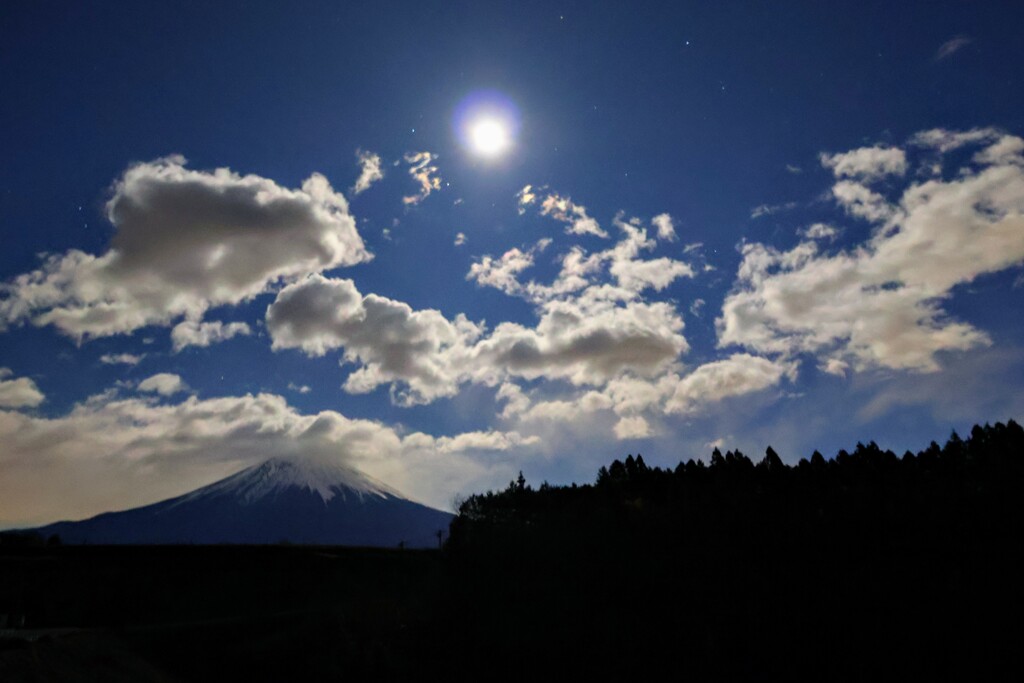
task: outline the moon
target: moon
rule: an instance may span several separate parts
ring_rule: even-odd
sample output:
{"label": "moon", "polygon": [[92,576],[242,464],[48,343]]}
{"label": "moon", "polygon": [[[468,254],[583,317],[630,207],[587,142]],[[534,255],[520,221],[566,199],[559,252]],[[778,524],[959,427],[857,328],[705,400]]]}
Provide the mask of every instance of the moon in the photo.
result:
{"label": "moon", "polygon": [[502,121],[491,117],[482,117],[471,122],[469,128],[469,141],[474,152],[485,157],[497,157],[510,147],[511,140],[508,128]]}
{"label": "moon", "polygon": [[500,165],[499,160],[513,152],[516,147],[520,128],[520,116],[518,108],[511,98],[501,92],[492,90],[478,90],[466,95],[456,106],[452,121],[453,131],[462,148],[472,156],[484,161],[489,165]]}

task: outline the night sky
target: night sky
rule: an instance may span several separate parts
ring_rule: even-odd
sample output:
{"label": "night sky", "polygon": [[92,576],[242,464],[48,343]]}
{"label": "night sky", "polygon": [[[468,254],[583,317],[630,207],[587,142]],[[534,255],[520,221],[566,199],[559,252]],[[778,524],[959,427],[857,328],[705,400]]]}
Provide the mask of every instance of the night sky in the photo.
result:
{"label": "night sky", "polygon": [[419,500],[449,510],[459,496],[504,485],[521,470],[531,483],[591,482],[599,465],[638,451],[652,467],[738,447],[756,459],[770,443],[787,463],[870,440],[901,453],[981,422],[1024,418],[1024,40],[1024,9],[1012,3],[943,2],[717,3],[179,3],[3,3],[0,12],[0,401],[0,528],[84,517],[180,494],[272,456],[342,459]]}

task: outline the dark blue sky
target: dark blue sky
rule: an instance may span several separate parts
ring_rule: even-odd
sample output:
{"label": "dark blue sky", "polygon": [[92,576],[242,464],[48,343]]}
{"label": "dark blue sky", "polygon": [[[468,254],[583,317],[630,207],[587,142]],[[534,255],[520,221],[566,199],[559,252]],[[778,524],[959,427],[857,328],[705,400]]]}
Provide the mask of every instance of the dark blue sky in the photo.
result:
{"label": "dark blue sky", "polygon": [[[268,455],[313,453],[346,459],[427,502],[443,506],[456,494],[502,484],[521,468],[530,480],[585,481],[607,460],[638,450],[654,465],[704,456],[714,443],[759,455],[769,442],[789,461],[872,439],[893,449],[917,448],[975,421],[1021,418],[1024,368],[1022,297],[1024,183],[1019,138],[1024,132],[1022,10],[1009,3],[525,3],[70,3],[38,2],[0,7],[0,218],[5,244],[0,253],[0,431],[11,436],[1,448],[0,525],[83,515],[178,493]],[[461,103],[497,94],[518,126],[509,149],[492,159],[466,145],[455,115]],[[361,154],[378,161],[383,177],[356,193]],[[314,173],[331,184],[328,196],[302,184]],[[574,251],[590,264],[572,275],[565,257]],[[418,153],[430,188],[418,195]]]}

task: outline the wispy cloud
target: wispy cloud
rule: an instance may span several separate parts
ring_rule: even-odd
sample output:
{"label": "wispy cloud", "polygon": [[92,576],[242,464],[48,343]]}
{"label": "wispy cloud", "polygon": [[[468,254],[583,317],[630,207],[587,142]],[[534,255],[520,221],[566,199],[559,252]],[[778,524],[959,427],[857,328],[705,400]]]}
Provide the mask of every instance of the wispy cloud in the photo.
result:
{"label": "wispy cloud", "polygon": [[357,195],[368,189],[373,183],[383,178],[383,172],[381,162],[381,157],[377,154],[358,149],[357,155],[361,169],[360,175],[352,189],[353,194]]}
{"label": "wispy cloud", "polygon": [[140,354],[138,355],[126,353],[122,353],[120,354],[104,354],[99,359],[101,363],[109,365],[121,364],[130,365],[137,365],[145,356],[145,354]]}
{"label": "wispy cloud", "polygon": [[403,197],[403,203],[409,206],[418,204],[433,192],[439,190],[441,186],[441,180],[438,167],[433,162],[437,160],[437,155],[425,151],[416,153],[409,153],[404,156],[404,160],[410,165],[409,173],[419,186],[419,193]]}
{"label": "wispy cloud", "polygon": [[963,35],[959,35],[947,41],[940,46],[936,52],[934,58],[936,62],[944,60],[951,56],[964,47],[973,42],[971,37]]}
{"label": "wispy cloud", "polygon": [[791,210],[797,206],[797,202],[788,202],[781,204],[773,205],[763,204],[752,209],[750,215],[751,219],[756,219],[761,217],[775,214],[781,212]]}

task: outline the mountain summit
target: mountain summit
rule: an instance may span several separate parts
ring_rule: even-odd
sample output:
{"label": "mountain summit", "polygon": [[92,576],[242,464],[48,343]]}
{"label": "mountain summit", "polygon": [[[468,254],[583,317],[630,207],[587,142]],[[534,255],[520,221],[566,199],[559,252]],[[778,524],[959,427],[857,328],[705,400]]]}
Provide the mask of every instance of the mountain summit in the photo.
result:
{"label": "mountain summit", "polygon": [[290,543],[393,547],[402,544],[409,547],[428,547],[436,544],[438,530],[446,533],[452,514],[411,501],[397,491],[344,464],[317,459],[274,458],[182,496],[130,510],[107,513],[79,522],[59,522],[36,530],[45,535],[58,534],[66,544],[253,544]]}

